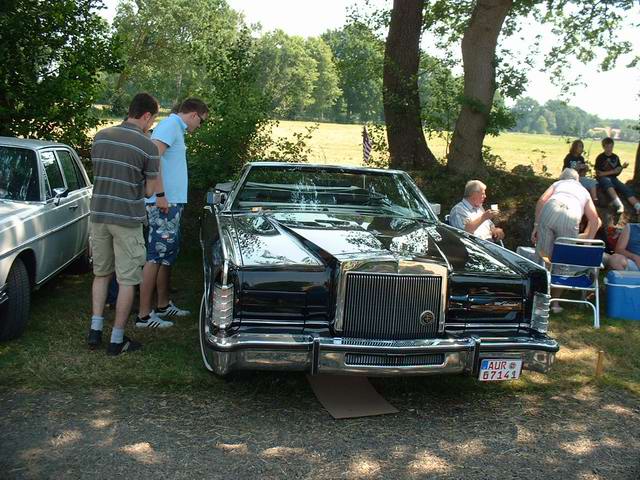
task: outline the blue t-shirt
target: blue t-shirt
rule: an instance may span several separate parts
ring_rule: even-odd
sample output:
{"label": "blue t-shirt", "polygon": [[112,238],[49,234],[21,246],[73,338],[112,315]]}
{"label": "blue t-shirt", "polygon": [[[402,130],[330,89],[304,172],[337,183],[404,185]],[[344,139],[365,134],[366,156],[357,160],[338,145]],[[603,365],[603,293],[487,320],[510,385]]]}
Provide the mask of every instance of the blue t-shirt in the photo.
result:
{"label": "blue t-shirt", "polygon": [[[185,138],[185,133],[188,125],[176,114],[172,113],[170,116],[160,121],[153,131],[151,138],[154,140],[158,140],[167,145],[165,152],[161,157],[161,171],[163,184],[167,201],[173,204],[187,204],[188,179]],[[155,195],[147,200],[147,203],[155,203],[156,199]]]}
{"label": "blue t-shirt", "polygon": [[640,224],[629,224],[630,230],[630,234],[626,250],[627,250],[637,255],[640,255]]}

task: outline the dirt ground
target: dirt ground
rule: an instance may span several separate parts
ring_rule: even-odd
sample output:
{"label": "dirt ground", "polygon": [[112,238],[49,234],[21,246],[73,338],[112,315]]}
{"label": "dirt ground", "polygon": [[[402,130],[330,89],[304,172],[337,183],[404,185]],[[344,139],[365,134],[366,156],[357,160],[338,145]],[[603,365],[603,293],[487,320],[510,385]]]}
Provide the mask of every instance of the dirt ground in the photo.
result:
{"label": "dirt ground", "polygon": [[569,395],[545,396],[504,393],[455,393],[424,389],[416,394],[396,381],[376,379],[373,384],[401,412],[394,415],[334,421],[318,403],[302,375],[273,376],[268,388],[251,376],[224,383],[218,391],[190,393],[151,393],[139,390],[50,391],[0,390],[0,477],[7,479],[46,478],[144,478],[165,479],[330,479],[353,478],[408,479],[427,478],[466,479],[640,479],[640,405],[637,398],[620,391],[586,389]]}

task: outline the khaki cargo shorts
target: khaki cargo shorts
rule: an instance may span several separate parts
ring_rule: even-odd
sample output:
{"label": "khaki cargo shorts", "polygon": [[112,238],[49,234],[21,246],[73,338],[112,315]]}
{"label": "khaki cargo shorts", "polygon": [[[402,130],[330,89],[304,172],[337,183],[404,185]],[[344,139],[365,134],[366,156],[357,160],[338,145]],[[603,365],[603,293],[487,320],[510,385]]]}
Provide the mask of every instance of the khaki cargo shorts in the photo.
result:
{"label": "khaki cargo shorts", "polygon": [[109,224],[90,222],[90,238],[93,261],[93,271],[95,276],[110,276],[115,270],[118,283],[124,285],[139,285],[142,280],[142,268],[146,259],[146,251],[143,234],[142,225],[131,227]]}

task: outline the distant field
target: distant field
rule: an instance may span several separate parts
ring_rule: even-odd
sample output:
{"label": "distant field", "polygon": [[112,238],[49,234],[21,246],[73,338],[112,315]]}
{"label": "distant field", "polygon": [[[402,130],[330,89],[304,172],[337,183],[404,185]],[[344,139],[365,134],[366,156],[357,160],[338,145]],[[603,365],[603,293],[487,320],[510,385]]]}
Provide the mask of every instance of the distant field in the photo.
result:
{"label": "distant field", "polygon": [[[485,144],[491,147],[492,151],[504,160],[509,170],[517,165],[531,165],[536,172],[541,172],[544,164],[552,174],[560,173],[563,160],[568,151],[570,142],[574,139],[559,136],[516,133],[503,133],[497,137],[486,137]],[[362,161],[362,126],[350,124],[320,123],[318,129],[313,132],[313,136],[308,143],[311,149],[310,162],[314,163],[346,165],[360,165]],[[632,177],[637,144],[617,141],[613,152],[618,154],[622,162],[627,162],[631,165],[619,177],[625,181]],[[292,121],[280,121],[278,126],[273,129],[274,136],[292,138],[293,132],[303,132],[305,127],[312,126],[314,122]],[[592,165],[597,155],[602,151],[599,140],[585,139],[585,157]],[[440,158],[445,157],[445,141],[435,137],[431,139],[427,138],[429,146],[436,156]],[[120,121],[112,120],[108,124],[116,124]]]}
{"label": "distant field", "polygon": [[[509,169],[517,165],[530,165],[539,173],[545,164],[551,173],[560,173],[563,160],[569,148],[569,142],[573,140],[558,136],[515,133],[504,133],[497,137],[486,137],[485,144],[491,147],[494,153],[501,156]],[[310,161],[316,163],[358,165],[362,162],[362,142],[361,138],[362,126],[325,123],[321,123],[309,143],[312,151]],[[620,177],[623,181],[631,178],[637,144],[627,142],[616,142],[614,151],[618,154],[623,162],[627,161],[630,165]],[[295,131],[303,131],[304,127],[314,125],[310,122],[282,121],[274,130],[274,135],[290,137]],[[586,139],[585,144],[585,158],[592,163],[601,151],[600,142]],[[437,157],[443,157],[445,153],[445,143],[436,137],[428,141],[430,147]]]}

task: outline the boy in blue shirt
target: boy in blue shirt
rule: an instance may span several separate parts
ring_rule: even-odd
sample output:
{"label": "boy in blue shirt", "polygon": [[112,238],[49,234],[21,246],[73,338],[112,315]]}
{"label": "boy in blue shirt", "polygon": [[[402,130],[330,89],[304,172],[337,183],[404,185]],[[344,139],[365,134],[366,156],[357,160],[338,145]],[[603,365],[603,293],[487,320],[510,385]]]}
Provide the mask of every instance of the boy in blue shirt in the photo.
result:
{"label": "boy in blue shirt", "polygon": [[[185,138],[186,132],[192,132],[199,128],[208,116],[208,107],[201,99],[190,98],[182,102],[176,113],[172,113],[160,122],[153,131],[152,140],[158,148],[160,156],[160,172],[156,194],[147,200],[147,212],[149,224],[147,259],[143,271],[143,281],[140,293],[140,308],[135,324],[137,328],[168,328],[174,324],[166,318],[190,315],[189,311],[181,309],[172,302],[169,296],[169,283],[171,267],[176,261],[179,249],[181,219],[188,195],[188,179]],[[151,304],[155,290],[157,297],[157,304],[154,310]]]}

